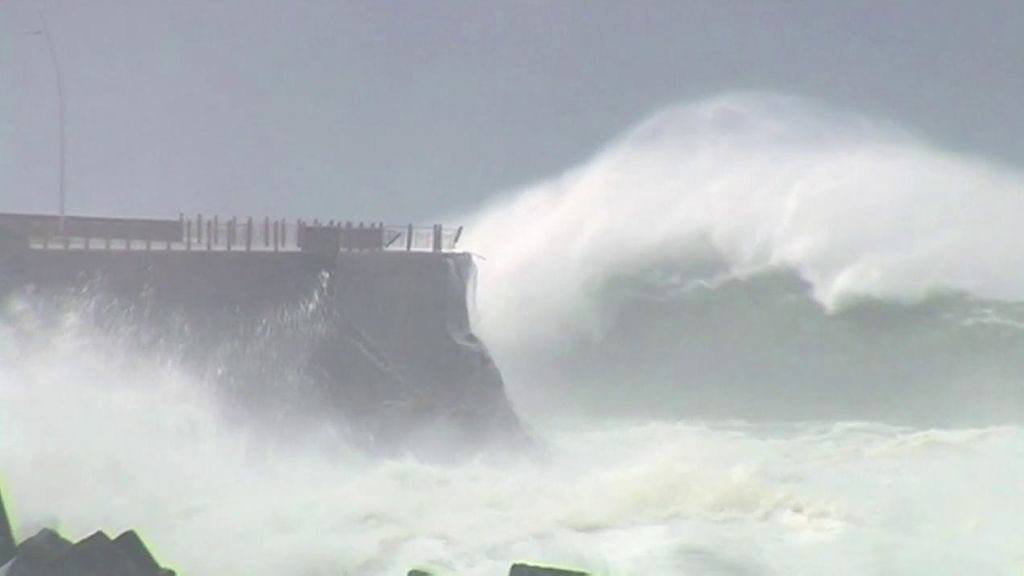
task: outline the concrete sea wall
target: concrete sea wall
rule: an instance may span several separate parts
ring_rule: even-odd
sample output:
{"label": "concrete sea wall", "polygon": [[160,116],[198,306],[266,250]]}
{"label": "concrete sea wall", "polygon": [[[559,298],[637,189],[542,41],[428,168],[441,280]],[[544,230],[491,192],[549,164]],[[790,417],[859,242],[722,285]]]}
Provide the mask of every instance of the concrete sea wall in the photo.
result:
{"label": "concrete sea wall", "polygon": [[401,445],[422,436],[479,440],[519,435],[519,424],[506,396],[499,371],[483,343],[471,332],[466,293],[475,269],[470,255],[454,253],[418,253],[344,252],[328,255],[317,253],[35,250],[17,247],[0,256],[0,293],[36,299],[90,299],[97,324],[137,324],[140,340],[175,349],[187,364],[206,375],[214,374],[227,403],[271,420],[300,420],[310,416],[325,417],[346,425],[372,444]]}

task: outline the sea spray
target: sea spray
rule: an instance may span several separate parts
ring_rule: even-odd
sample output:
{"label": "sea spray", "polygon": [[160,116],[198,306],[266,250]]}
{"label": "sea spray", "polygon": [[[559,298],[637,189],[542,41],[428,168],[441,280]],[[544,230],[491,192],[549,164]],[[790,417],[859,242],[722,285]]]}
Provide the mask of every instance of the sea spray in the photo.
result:
{"label": "sea spray", "polygon": [[[453,574],[504,574],[515,561],[563,564],[612,575],[745,574],[1018,574],[1024,567],[1019,521],[1023,514],[1024,432],[1018,424],[932,428],[833,418],[827,395],[864,389],[886,406],[897,391],[902,402],[956,390],[1016,409],[993,392],[992,382],[1018,382],[1021,315],[1013,272],[1021,252],[1007,241],[1018,177],[1008,171],[934,150],[891,126],[779,97],[728,96],[660,114],[590,164],[496,206],[477,219],[468,247],[482,254],[477,314],[539,444],[522,452],[491,452],[448,463],[368,453],[328,426],[280,438],[229,417],[211,382],[182,363],[173,346],[144,348],[72,307],[54,317],[31,305],[0,324],[0,475],[21,536],[48,524],[79,538],[99,526],[140,529],[160,557],[186,574],[386,575],[425,565]],[[749,423],[735,418],[739,399],[765,411],[770,404],[808,407],[799,421]],[[608,398],[601,417],[572,415],[574,406]],[[671,406],[681,398],[696,417],[680,422]],[[915,209],[935,186],[934,213]],[[966,202],[968,185],[978,187],[978,204]],[[629,402],[646,394],[645,411]],[[526,393],[541,401],[523,409]],[[972,233],[992,226],[986,241]],[[983,366],[996,377],[979,379]]]}
{"label": "sea spray", "polygon": [[98,526],[139,529],[160,557],[187,574],[392,574],[426,564],[457,574],[503,574],[511,562],[525,560],[573,565],[606,574],[663,574],[732,572],[806,574],[1011,574],[1020,569],[1021,544],[1015,530],[1024,497],[1018,482],[1024,457],[1024,432],[1017,426],[922,431],[867,423],[819,423],[760,425],[691,422],[575,423],[538,429],[544,449],[520,454],[490,454],[457,463],[437,464],[406,457],[379,458],[312,435],[276,443],[225,422],[203,385],[173,366],[119,354],[120,345],[76,327],[42,351],[0,337],[0,357],[5,368],[0,385],[0,453],[6,490],[22,536],[43,525],[55,525],[72,537],[82,537]]}

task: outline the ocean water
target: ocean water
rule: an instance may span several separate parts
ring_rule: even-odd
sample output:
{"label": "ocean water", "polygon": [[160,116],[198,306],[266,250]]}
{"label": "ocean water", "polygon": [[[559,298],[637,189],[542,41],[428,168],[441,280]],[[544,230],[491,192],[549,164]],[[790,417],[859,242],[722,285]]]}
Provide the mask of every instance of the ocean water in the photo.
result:
{"label": "ocean water", "polygon": [[123,334],[95,327],[72,307],[57,314],[36,314],[30,305],[11,301],[0,339],[0,481],[20,536],[51,525],[76,538],[97,529],[140,529],[161,559],[188,575],[398,575],[417,565],[464,575],[504,574],[514,560],[565,565],[609,575],[1024,574],[1024,393],[1024,239],[1013,216],[1024,213],[1024,177],[1008,168],[942,151],[894,126],[794,98],[746,93],[686,104],[655,115],[580,167],[501,199],[467,218],[466,248],[480,255],[474,320],[506,375],[509,394],[537,442],[531,449],[500,449],[438,461],[410,455],[377,456],[352,448],[329,423],[281,438],[255,423],[230,418],[212,386],[169,355],[136,348]]}

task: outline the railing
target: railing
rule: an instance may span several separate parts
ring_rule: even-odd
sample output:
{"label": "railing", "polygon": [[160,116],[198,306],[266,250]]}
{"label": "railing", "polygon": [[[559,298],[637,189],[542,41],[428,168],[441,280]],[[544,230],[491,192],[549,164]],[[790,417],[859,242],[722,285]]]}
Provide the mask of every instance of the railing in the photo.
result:
{"label": "railing", "polygon": [[397,226],[375,223],[304,220],[205,217],[201,215],[187,218],[182,214],[178,220],[154,220],[65,217],[62,231],[59,217],[0,213],[0,241],[19,242],[36,249],[113,250],[227,251],[252,252],[419,251],[443,252],[455,250],[461,235],[461,228],[452,229],[437,225],[431,227]]}

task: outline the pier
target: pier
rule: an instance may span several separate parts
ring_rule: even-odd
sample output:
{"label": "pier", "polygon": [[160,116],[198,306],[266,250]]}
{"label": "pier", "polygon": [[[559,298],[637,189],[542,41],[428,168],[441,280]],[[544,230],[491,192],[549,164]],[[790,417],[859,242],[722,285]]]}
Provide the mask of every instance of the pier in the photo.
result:
{"label": "pier", "polygon": [[335,220],[317,220],[225,217],[197,215],[188,217],[182,214],[174,220],[110,218],[0,213],[0,238],[5,243],[15,243],[34,250],[119,251],[296,252],[332,253],[337,252],[454,252],[461,236],[462,228],[448,228],[441,226],[388,225],[382,222],[359,222]]}
{"label": "pier", "polygon": [[469,296],[475,271],[473,255],[456,251],[461,229],[361,222],[193,216],[162,220],[36,215],[0,214],[0,311],[0,321],[17,321],[21,313],[38,314],[42,325],[59,325],[66,310],[98,330],[112,330],[129,345],[158,355],[170,353],[183,368],[210,380],[230,405],[276,426],[282,422],[341,421],[373,446],[396,446],[419,441],[419,431],[437,426],[472,443],[522,432],[497,367],[470,324]]}

